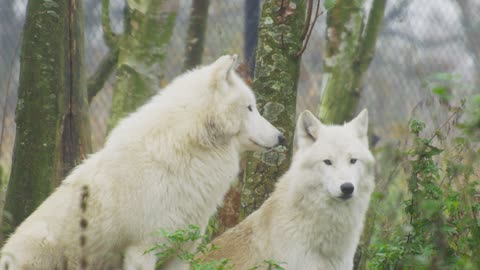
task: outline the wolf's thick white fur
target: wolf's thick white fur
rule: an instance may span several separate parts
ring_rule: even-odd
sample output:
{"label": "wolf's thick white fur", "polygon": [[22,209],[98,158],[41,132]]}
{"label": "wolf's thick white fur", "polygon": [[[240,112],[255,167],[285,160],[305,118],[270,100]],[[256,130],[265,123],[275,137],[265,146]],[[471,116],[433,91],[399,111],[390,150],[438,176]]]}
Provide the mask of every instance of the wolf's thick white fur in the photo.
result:
{"label": "wolf's thick white fur", "polygon": [[[243,270],[262,263],[266,258],[286,262],[286,270],[352,270],[355,251],[363,228],[364,218],[374,186],[374,159],[368,147],[367,134],[368,119],[366,111],[361,112],[357,118],[341,126],[328,126],[321,124],[310,112],[304,111],[299,118],[296,131],[298,150],[288,171],[280,180],[270,198],[255,212],[238,225],[212,241],[218,248],[209,258],[230,258],[235,265],[235,269]],[[355,188],[350,196],[345,185]]]}
{"label": "wolf's thick white fur", "polygon": [[[152,253],[144,255],[144,251],[165,240],[152,233],[160,228],[172,231],[194,224],[205,227],[239,170],[239,157],[242,151],[273,147],[279,143],[282,134],[258,113],[253,92],[233,70],[237,56],[221,56],[211,65],[196,69],[177,78],[145,105],[120,122],[112,131],[103,149],[92,155],[74,170],[45,202],[21,224],[3,247],[0,268],[12,270],[21,269],[63,269],[65,261],[70,269],[77,269],[82,258],[86,259],[88,269],[106,269],[124,254],[124,269],[154,269],[156,258]],[[85,213],[81,211],[81,198],[84,187],[88,188]],[[84,231],[80,230],[80,220],[83,216],[88,223]],[[82,232],[87,239],[84,248],[79,247]]]}

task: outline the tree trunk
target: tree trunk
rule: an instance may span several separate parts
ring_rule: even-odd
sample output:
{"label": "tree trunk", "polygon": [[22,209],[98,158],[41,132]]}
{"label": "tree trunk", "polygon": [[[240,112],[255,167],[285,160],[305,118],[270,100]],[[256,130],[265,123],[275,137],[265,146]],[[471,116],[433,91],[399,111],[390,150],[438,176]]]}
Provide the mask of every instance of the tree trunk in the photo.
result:
{"label": "tree trunk", "polygon": [[480,45],[477,43],[480,38],[480,31],[478,27],[480,21],[474,11],[474,1],[460,0],[456,1],[460,11],[460,20],[462,25],[464,29],[466,41],[465,46],[474,61],[475,66],[476,74],[474,81],[476,87],[479,88],[480,86]]}
{"label": "tree trunk", "polygon": [[373,57],[377,37],[383,21],[386,0],[374,0],[372,6],[365,31],[364,30],[364,17],[363,6],[364,0],[354,0],[350,1],[338,1],[335,7],[328,11],[327,18],[327,49],[324,64],[324,69],[319,116],[321,120],[327,123],[339,124],[351,118],[356,111],[358,103],[363,86],[363,78]]}
{"label": "tree trunk", "polygon": [[84,42],[84,30],[83,1],[73,0],[69,0],[67,8],[67,27],[64,32],[67,46],[65,52],[66,57],[65,70],[65,95],[63,99],[64,106],[60,125],[62,137],[59,144],[60,155],[57,159],[58,167],[62,169],[57,171],[55,186],[58,186],[66,175],[85,158],[87,154],[91,152],[91,137],[88,113],[89,105],[86,84],[85,65]]}
{"label": "tree trunk", "polygon": [[[384,13],[387,0],[373,0],[366,27],[364,29],[364,15],[363,8],[364,0],[353,0],[351,1],[338,1],[335,7],[328,11],[327,18],[327,49],[324,61],[324,70],[319,111],[319,117],[324,123],[341,124],[351,119],[356,111],[363,87],[365,75],[373,57],[377,38],[383,23]],[[359,265],[366,266],[365,256],[370,238],[375,212],[369,211],[367,215],[364,234],[354,259],[354,269],[358,269]]]}
{"label": "tree trunk", "polygon": [[301,0],[293,1],[286,1],[268,0],[264,2],[260,21],[258,43],[256,54],[256,64],[253,88],[256,93],[258,107],[263,116],[283,132],[287,139],[286,145],[268,153],[257,153],[248,155],[244,173],[241,199],[242,203],[242,215],[246,216],[259,207],[273,190],[276,180],[287,170],[290,163],[295,122],[297,85],[300,65],[300,57],[295,56],[302,46],[301,31],[304,25],[305,17],[305,1]]}
{"label": "tree trunk", "polygon": [[188,70],[193,68],[201,64],[203,52],[205,37],[206,28],[208,16],[208,9],[210,0],[193,0],[192,5],[190,16],[190,20],[187,35],[185,55],[185,60],[183,68],[184,70]]}
{"label": "tree trunk", "polygon": [[21,58],[20,80],[16,113],[16,123],[17,127],[11,173],[6,196],[5,211],[10,220],[6,220],[7,233],[11,231],[23,221],[50,193],[61,181],[64,177],[90,150],[90,138],[87,114],[87,102],[83,60],[83,18],[81,1],[51,1],[47,3],[40,1],[28,1]]}
{"label": "tree trunk", "polygon": [[133,6],[127,6],[125,28],[125,32],[119,39],[119,55],[111,114],[109,124],[109,129],[113,128],[118,122],[122,118],[142,105],[147,99],[153,95],[160,85],[162,79],[161,70],[162,64],[165,57],[166,47],[171,37],[175,21],[175,12],[178,6],[178,2],[173,0],[164,1],[162,0],[152,0],[150,1],[141,1]]}
{"label": "tree trunk", "polygon": [[248,68],[247,71],[249,76],[253,77],[254,73],[255,63],[255,49],[257,45],[258,35],[258,28],[260,12],[260,0],[245,0],[245,19],[244,42],[244,50],[245,62]]}

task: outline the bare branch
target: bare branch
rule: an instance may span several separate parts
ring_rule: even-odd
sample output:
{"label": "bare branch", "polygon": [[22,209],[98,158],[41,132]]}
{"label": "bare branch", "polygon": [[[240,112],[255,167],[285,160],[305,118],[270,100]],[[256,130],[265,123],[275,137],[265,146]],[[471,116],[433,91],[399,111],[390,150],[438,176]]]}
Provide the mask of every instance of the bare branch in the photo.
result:
{"label": "bare branch", "polygon": [[362,73],[367,69],[373,57],[375,49],[377,38],[383,23],[384,18],[384,14],[387,0],[374,0],[372,4],[371,9],[369,13],[368,19],[362,39],[361,46],[358,56],[358,65],[356,65],[357,70]]}
{"label": "bare branch", "polygon": [[109,5],[110,1],[108,0],[102,0],[102,15],[101,17],[102,27],[104,35],[103,35],[105,43],[109,48],[112,48],[117,47],[117,35],[113,32],[110,21],[109,10]]}
{"label": "bare branch", "polygon": [[310,24],[312,12],[313,0],[308,0],[307,5],[307,14],[306,12],[307,17],[305,21],[305,23],[302,32],[301,38],[302,42],[304,40],[306,35],[308,32]]}
{"label": "bare branch", "polygon": [[90,102],[98,93],[101,90],[113,71],[115,70],[119,55],[118,42],[118,37],[113,31],[110,23],[109,10],[109,0],[102,0],[102,14],[101,19],[102,23],[103,35],[105,43],[110,49],[108,53],[101,61],[96,71],[88,78],[87,83],[87,87],[88,101]]}
{"label": "bare branch", "polygon": [[320,16],[324,13],[322,12],[324,11],[320,12],[320,0],[317,0],[317,4],[315,13],[315,17],[313,21],[309,26],[308,32],[306,36],[306,38],[301,49],[295,54],[296,57],[300,57],[302,55],[306,48],[308,44],[312,32],[316,22],[319,16]]}
{"label": "bare branch", "polygon": [[115,48],[110,50],[110,51],[101,61],[95,73],[91,75],[87,82],[87,87],[88,101],[90,102],[98,93],[103,87],[105,83],[115,69],[118,61],[119,51],[117,48]]}

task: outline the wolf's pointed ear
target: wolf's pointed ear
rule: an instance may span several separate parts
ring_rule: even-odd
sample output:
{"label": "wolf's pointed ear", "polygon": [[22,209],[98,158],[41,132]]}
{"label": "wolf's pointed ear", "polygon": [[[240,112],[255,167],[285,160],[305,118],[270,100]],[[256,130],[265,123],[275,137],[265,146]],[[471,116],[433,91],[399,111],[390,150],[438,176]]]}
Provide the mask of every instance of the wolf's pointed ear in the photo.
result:
{"label": "wolf's pointed ear", "polygon": [[357,117],[350,121],[348,124],[349,125],[355,130],[358,137],[367,141],[368,123],[368,113],[367,109],[363,109],[357,116]]}
{"label": "wolf's pointed ear", "polygon": [[320,121],[309,111],[305,109],[300,115],[297,121],[296,128],[296,132],[295,132],[297,148],[300,149],[304,147],[312,145],[318,137],[319,131],[322,125]]}
{"label": "wolf's pointed ear", "polygon": [[236,54],[232,55],[224,55],[219,58],[214,62],[216,77],[219,80],[229,80],[232,72],[236,68],[238,56]]}

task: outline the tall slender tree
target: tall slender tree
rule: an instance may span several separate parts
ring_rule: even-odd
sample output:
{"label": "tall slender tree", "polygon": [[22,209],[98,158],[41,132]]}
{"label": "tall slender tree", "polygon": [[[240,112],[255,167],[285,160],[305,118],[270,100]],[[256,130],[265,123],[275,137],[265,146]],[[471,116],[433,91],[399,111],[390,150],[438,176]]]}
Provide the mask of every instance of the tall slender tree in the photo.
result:
{"label": "tall slender tree", "polygon": [[[338,1],[334,7],[327,12],[327,48],[323,66],[324,68],[319,114],[320,119],[326,123],[341,124],[351,119],[356,111],[364,84],[364,78],[374,55],[377,38],[383,23],[385,9],[387,0],[373,0],[368,16],[367,24],[364,26],[365,14],[363,7],[366,0],[354,0],[350,1]],[[369,211],[362,241],[357,250],[354,263],[354,269],[366,267],[365,257],[361,255],[368,245],[372,227],[370,225],[375,214]]]}
{"label": "tall slender tree", "polygon": [[326,53],[323,66],[324,66],[322,79],[321,100],[319,110],[319,116],[321,120],[327,123],[342,123],[351,118],[356,111],[361,92],[363,87],[364,77],[374,54],[377,37],[383,22],[385,8],[387,0],[373,0],[366,26],[364,26],[365,14],[363,7],[365,0],[353,0],[351,1],[338,1],[336,5],[327,13],[327,35]]}
{"label": "tall slender tree", "polygon": [[5,210],[9,219],[5,220],[11,227],[6,226],[8,232],[19,224],[40,204],[61,181],[64,177],[90,150],[90,135],[87,114],[88,105],[84,71],[84,42],[82,2],[72,0],[66,1],[52,0],[47,2],[33,1],[28,2],[21,54],[21,63],[19,93],[16,114],[16,134],[11,173],[6,196]]}
{"label": "tall slender tree", "polygon": [[302,32],[305,22],[305,0],[287,1],[268,0],[263,2],[262,13],[259,24],[259,31],[253,87],[256,94],[258,107],[263,116],[284,133],[287,139],[286,145],[273,151],[261,154],[248,154],[243,177],[241,201],[242,199],[242,212],[245,217],[259,207],[272,191],[276,180],[289,166],[292,153],[293,133],[295,122],[297,86],[300,66],[300,58],[303,42]]}
{"label": "tall slender tree", "polygon": [[[119,36],[114,36],[108,23],[104,23],[104,32],[113,34],[107,35],[107,39],[114,47],[119,49],[119,53],[118,60],[116,64],[116,79],[111,113],[109,125],[110,129],[115,126],[120,119],[140,106],[150,97],[154,94],[155,90],[159,87],[162,79],[162,74],[161,70],[165,56],[166,47],[172,34],[173,28],[175,23],[176,11],[178,7],[178,1],[172,0],[147,0],[143,1],[128,1],[125,10],[125,26],[124,33]],[[104,6],[104,18],[108,19],[108,4]]]}
{"label": "tall slender tree", "polygon": [[188,27],[186,43],[185,58],[183,69],[186,70],[193,68],[196,66],[201,64],[202,60],[205,38],[206,29],[208,16],[208,12],[210,0],[193,0],[191,9],[189,26]]}

